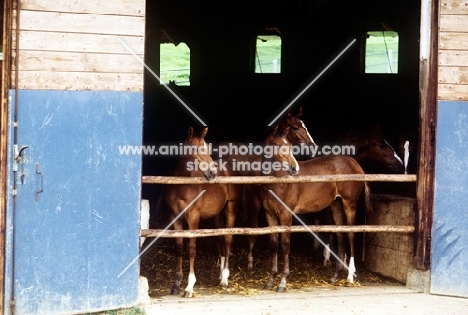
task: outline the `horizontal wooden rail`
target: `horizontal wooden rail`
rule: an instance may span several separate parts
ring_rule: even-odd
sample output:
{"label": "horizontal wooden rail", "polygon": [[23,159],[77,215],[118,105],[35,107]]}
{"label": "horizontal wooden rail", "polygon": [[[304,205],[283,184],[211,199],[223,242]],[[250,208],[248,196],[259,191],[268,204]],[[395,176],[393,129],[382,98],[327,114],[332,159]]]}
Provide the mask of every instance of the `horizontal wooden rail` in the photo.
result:
{"label": "horizontal wooden rail", "polygon": [[338,175],[320,175],[298,176],[287,176],[283,177],[267,176],[219,176],[211,180],[208,180],[203,177],[189,177],[167,176],[142,176],[142,184],[257,184],[280,183],[294,183],[317,182],[344,181],[355,181],[378,182],[415,182],[417,179],[416,175],[392,174],[342,174]]}
{"label": "horizontal wooden rail", "polygon": [[413,233],[416,227],[412,226],[373,225],[338,226],[331,225],[312,225],[307,227],[301,226],[281,226],[254,228],[245,228],[241,227],[233,228],[207,229],[185,230],[171,230],[149,229],[144,229],[140,231],[140,237],[152,237],[175,238],[179,237],[186,238],[208,237],[226,235],[263,235],[275,233],[283,233],[288,232],[292,233],[313,231],[314,232],[330,232],[334,233],[341,232],[382,232],[405,233]]}

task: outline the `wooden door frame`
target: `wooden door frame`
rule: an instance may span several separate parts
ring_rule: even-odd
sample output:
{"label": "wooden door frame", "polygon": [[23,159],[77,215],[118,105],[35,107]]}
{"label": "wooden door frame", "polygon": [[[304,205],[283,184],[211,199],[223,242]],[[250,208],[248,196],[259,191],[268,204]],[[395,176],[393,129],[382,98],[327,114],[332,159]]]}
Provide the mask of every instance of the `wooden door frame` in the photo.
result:
{"label": "wooden door frame", "polygon": [[419,86],[420,107],[419,116],[419,142],[418,177],[416,191],[417,208],[416,219],[415,243],[414,258],[414,268],[422,270],[429,270],[431,266],[431,240],[433,217],[434,200],[436,131],[438,90],[438,31],[439,0],[431,0],[427,1],[421,0],[420,53]]}
{"label": "wooden door frame", "polygon": [[15,0],[5,0],[3,4],[3,36],[2,40],[3,44],[3,48],[2,81],[0,114],[0,248],[1,252],[0,257],[0,283],[1,287],[0,294],[0,314],[4,314],[7,307],[4,303],[5,295],[5,273],[6,267],[5,263],[6,245],[6,221],[8,190],[7,184],[8,168],[8,150],[9,146],[8,139],[9,122],[8,101],[8,91],[11,87],[11,54],[13,42],[12,39],[13,32],[12,31],[13,9],[15,4]]}

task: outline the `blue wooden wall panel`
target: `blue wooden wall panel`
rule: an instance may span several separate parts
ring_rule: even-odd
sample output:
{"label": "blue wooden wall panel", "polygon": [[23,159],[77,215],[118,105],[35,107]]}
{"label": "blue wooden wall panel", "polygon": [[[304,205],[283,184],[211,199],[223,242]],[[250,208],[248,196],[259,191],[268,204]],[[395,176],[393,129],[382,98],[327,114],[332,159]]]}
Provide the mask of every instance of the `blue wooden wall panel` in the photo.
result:
{"label": "blue wooden wall panel", "polygon": [[468,297],[468,271],[466,267],[468,260],[468,141],[468,102],[440,101],[438,111],[436,161],[435,186],[434,217],[432,237],[431,293]]}
{"label": "blue wooden wall panel", "polygon": [[[18,175],[17,220],[15,228],[17,238],[14,256],[15,299],[17,314],[57,314],[89,311],[136,305],[137,300],[139,267],[137,263],[129,268],[122,276],[117,277],[139,253],[139,209],[141,193],[141,156],[120,155],[118,145],[140,145],[142,141],[142,92],[78,91],[45,91],[19,90],[19,111],[18,144],[30,146],[24,151],[25,164],[19,166]],[[36,193],[41,187],[41,175],[36,174],[36,163],[43,174],[43,192],[39,194],[36,202]],[[9,229],[13,228],[10,199],[9,208]],[[11,291],[11,267],[7,279]],[[13,254],[9,253],[8,261],[13,262]],[[12,233],[8,231],[10,246]]]}

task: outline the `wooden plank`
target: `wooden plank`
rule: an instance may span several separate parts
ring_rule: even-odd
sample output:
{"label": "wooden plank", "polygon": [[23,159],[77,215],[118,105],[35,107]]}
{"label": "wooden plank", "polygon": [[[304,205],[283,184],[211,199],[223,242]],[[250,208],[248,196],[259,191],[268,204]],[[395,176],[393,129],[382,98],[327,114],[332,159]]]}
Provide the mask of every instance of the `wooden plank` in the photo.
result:
{"label": "wooden plank", "polygon": [[464,51],[444,50],[440,50],[439,53],[439,57],[438,64],[441,66],[463,66],[461,67],[468,65],[468,51]]}
{"label": "wooden plank", "polygon": [[448,1],[442,1],[440,5],[440,12],[442,15],[453,14],[464,14],[468,15],[468,1],[464,0],[452,0]]}
{"label": "wooden plank", "polygon": [[105,0],[83,1],[64,0],[21,0],[21,6],[22,10],[49,11],[79,13],[115,14],[120,15],[145,16],[145,5],[146,1],[142,0],[115,0],[111,1]]}
{"label": "wooden plank", "polygon": [[118,72],[125,73],[134,73],[139,74],[143,73],[144,66],[132,55],[107,54],[91,53],[82,53],[78,52],[74,53],[68,52],[42,51],[20,51],[19,62],[19,71],[40,71],[63,72],[89,72],[112,73]]}
{"label": "wooden plank", "polygon": [[318,232],[330,232],[334,233],[345,232],[353,232],[357,233],[362,232],[376,232],[399,233],[413,233],[415,229],[415,226],[410,226],[374,225],[376,226],[364,225],[347,226],[323,225],[318,226],[313,225],[309,226],[280,226],[256,228],[230,228],[208,229],[184,230],[170,230],[152,229],[140,230],[140,237],[152,237],[175,238],[179,237],[188,238],[209,237],[225,235],[263,235],[275,233],[289,233]]}
{"label": "wooden plank", "polygon": [[288,176],[284,177],[264,176],[219,176],[212,180],[207,180],[203,177],[188,177],[166,176],[142,176],[142,183],[145,184],[229,184],[249,184],[282,183],[294,183],[317,182],[344,181],[376,181],[381,182],[385,181],[404,182],[412,182],[416,181],[416,175],[378,174],[366,174],[362,175],[350,174],[344,174],[340,175],[322,175],[300,176]]}
{"label": "wooden plank", "polygon": [[126,36],[110,35],[96,34],[74,33],[48,32],[26,31],[20,31],[20,50],[52,51],[73,52],[101,53],[116,54],[131,54],[119,40],[120,39],[126,44],[138,55],[143,55],[144,51],[144,38],[141,36]]}
{"label": "wooden plank", "polygon": [[440,31],[444,31],[445,32],[449,31],[452,32],[468,32],[468,16],[466,15],[441,15],[440,18]]}
{"label": "wooden plank", "polygon": [[444,67],[440,66],[438,74],[439,84],[452,84],[456,85],[461,84],[468,84],[468,67]]}
{"label": "wooden plank", "polygon": [[129,73],[105,73],[83,72],[61,72],[39,71],[21,71],[18,85],[20,89],[34,89],[63,90],[99,90],[122,91],[143,91],[143,74]]}
{"label": "wooden plank", "polygon": [[20,30],[26,30],[77,33],[101,34],[137,36],[144,36],[145,30],[145,17],[107,15],[87,14],[79,14],[55,12],[27,11],[21,11],[20,16]]}
{"label": "wooden plank", "polygon": [[439,36],[439,49],[446,50],[468,50],[468,33],[450,32],[441,32]]}
{"label": "wooden plank", "polygon": [[439,84],[438,87],[438,99],[441,100],[468,100],[468,84],[461,85],[447,84]]}

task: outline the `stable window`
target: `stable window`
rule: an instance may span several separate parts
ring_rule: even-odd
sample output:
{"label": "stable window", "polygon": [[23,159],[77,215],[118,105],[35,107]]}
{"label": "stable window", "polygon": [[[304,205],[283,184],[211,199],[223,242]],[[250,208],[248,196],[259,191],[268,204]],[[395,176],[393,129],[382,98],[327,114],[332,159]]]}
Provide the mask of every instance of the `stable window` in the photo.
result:
{"label": "stable window", "polygon": [[365,73],[379,73],[394,74],[398,73],[398,58],[399,53],[398,49],[399,39],[398,33],[393,31],[367,31],[365,51]]}
{"label": "stable window", "polygon": [[161,84],[167,84],[181,86],[190,86],[190,48],[184,43],[182,42],[177,45],[170,43],[160,43],[160,76]]}
{"label": "stable window", "polygon": [[255,56],[255,73],[281,73],[281,46],[282,44],[281,37],[277,35],[258,35],[256,39]]}

